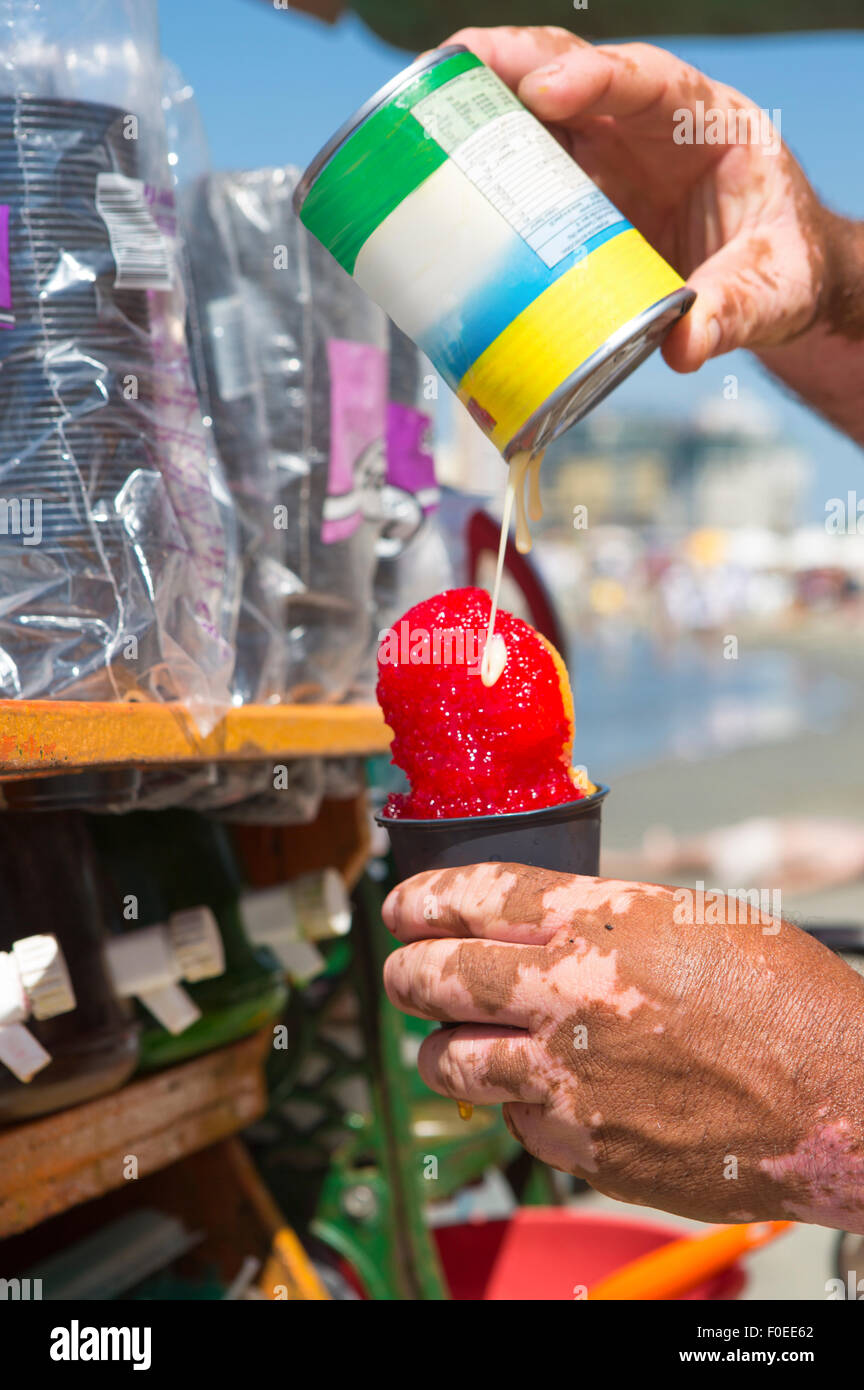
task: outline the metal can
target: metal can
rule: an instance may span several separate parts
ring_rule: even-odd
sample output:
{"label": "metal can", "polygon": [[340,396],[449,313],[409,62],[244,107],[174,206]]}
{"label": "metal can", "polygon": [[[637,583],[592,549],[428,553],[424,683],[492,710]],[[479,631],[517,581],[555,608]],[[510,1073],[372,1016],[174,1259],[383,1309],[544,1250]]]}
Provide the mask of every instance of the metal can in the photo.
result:
{"label": "metal can", "polygon": [[501,80],[468,49],[454,44],[425,54],[372,97],[319,152],[298,183],[293,202],[302,221],[364,289],[421,348],[505,457],[537,452],[584,415],[651,353],[696,295],[624,217]]}

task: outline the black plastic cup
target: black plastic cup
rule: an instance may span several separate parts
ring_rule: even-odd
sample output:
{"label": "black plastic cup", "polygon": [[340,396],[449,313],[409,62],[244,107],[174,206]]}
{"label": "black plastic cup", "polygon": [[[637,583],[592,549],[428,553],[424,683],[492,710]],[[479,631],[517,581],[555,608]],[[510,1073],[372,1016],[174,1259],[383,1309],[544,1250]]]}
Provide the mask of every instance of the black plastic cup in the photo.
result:
{"label": "black plastic cup", "polygon": [[509,862],[574,874],[596,876],[599,871],[600,836],[602,803],[609,789],[601,784],[593,794],[579,800],[533,811],[472,817],[424,819],[399,819],[376,814],[376,823],[388,831],[395,868],[400,881],[423,871],[466,866],[487,862]]}

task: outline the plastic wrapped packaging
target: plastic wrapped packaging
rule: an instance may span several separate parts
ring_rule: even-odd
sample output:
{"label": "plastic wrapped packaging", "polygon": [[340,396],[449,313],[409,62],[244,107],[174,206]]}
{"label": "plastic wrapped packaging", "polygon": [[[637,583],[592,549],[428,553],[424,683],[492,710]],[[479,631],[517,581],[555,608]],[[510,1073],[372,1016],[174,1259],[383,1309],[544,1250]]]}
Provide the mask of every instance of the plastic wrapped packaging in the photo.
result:
{"label": "plastic wrapped packaging", "polygon": [[217,180],[199,177],[180,197],[190,283],[189,329],[201,405],[210,421],[238,517],[240,561],[240,608],[231,694],[235,703],[268,702],[281,700],[285,674],[285,635],[282,624],[286,588],[293,584],[281,563],[283,533],[275,528],[275,511],[279,498],[279,472],[269,449],[263,383],[254,358],[249,309],[243,298],[226,200]]}
{"label": "plastic wrapped packaging", "polygon": [[327,758],[324,763],[322,797],[329,800],[342,800],[351,799],[361,794],[365,789],[366,784],[365,761],[361,757]]}
{"label": "plastic wrapped packaging", "polygon": [[36,812],[68,810],[102,810],[117,814],[133,809],[139,803],[142,781],[148,774],[135,766],[74,773],[52,774],[13,780],[0,784],[0,806],[5,810]]}
{"label": "plastic wrapped packaging", "polygon": [[[377,561],[373,585],[374,629],[377,640],[409,607],[452,584],[452,568],[438,522],[439,491],[436,483],[432,433],[431,403],[427,396],[437,379],[426,356],[391,322],[389,348],[389,392],[386,441],[386,480],[380,496],[381,525],[376,547]],[[351,693],[354,699],[373,699],[377,676],[376,642],[371,645]]]}
{"label": "plastic wrapped packaging", "polygon": [[189,370],[176,231],[159,92],[155,4],[130,0],[70,0],[64,7],[0,0],[5,52],[0,81],[0,521],[0,698],[112,699],[129,697],[183,701],[206,730],[227,704],[236,611],[236,535],[230,496],[204,429]]}
{"label": "plastic wrapped packaging", "polygon": [[[218,237],[220,250],[213,260],[191,240],[193,277],[206,347],[208,397],[239,510],[247,519],[244,544],[257,546],[246,572],[247,624],[258,613],[262,653],[268,649],[273,622],[278,625],[282,661],[278,695],[288,701],[339,700],[349,689],[372,641],[372,584],[380,519],[387,384],[387,329],[385,317],[298,222],[290,203],[298,171],[279,168],[206,177],[189,194],[190,224],[204,228],[211,243]],[[259,451],[258,392],[263,403],[267,459]],[[232,266],[236,271],[237,294],[224,294]]]}
{"label": "plastic wrapped packaging", "polygon": [[253,793],[220,811],[212,812],[220,819],[234,824],[289,825],[307,824],[314,820],[318,812],[325,788],[324,760],[317,758],[304,758],[291,761],[266,764],[261,770],[263,777]]}
{"label": "plastic wrapped packaging", "polygon": [[185,807],[207,813],[215,813],[237,804],[270,788],[272,780],[269,764],[256,760],[240,762],[233,761],[209,765],[210,775],[205,785],[198,787],[191,785],[182,803]]}

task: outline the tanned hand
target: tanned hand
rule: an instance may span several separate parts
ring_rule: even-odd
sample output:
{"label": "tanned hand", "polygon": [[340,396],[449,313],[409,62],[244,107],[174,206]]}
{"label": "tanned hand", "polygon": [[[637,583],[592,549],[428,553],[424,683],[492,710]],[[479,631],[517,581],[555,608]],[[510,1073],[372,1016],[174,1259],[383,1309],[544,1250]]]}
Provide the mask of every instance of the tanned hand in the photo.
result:
{"label": "tanned hand", "polygon": [[[754,101],[660,49],[644,43],[593,46],[562,28],[463,29],[447,41],[465,44],[498,73],[620,209],[699,294],[695,306],[670,332],[663,349],[668,364],[681,373],[696,370],[707,360],[735,348],[752,348],[778,377],[849,434],[864,444],[864,224],[837,215],[823,207],[796,159]],[[700,110],[719,114],[725,142],[687,141],[687,114],[694,116]]]}
{"label": "tanned hand", "polygon": [[433,1091],[478,1105],[503,1103],[508,1128],[533,1155],[614,1197],[710,1222],[790,1218],[864,1233],[864,981],[841,960],[793,925],[723,898],[706,912],[689,911],[681,889],[545,872],[513,863],[420,874],[390,893],[384,908],[385,923],[404,945],[386,961],[385,985],[392,1003],[409,1014],[454,1025],[425,1039],[419,1057],[420,1074]]}

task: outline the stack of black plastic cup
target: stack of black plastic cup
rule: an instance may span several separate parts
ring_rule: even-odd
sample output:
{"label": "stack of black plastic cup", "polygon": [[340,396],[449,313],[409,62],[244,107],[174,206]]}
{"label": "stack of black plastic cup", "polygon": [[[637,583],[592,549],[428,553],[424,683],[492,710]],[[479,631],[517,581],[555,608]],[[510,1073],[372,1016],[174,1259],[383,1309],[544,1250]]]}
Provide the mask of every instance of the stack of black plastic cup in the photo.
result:
{"label": "stack of black plastic cup", "polygon": [[[129,116],[115,107],[56,98],[0,98],[0,205],[8,206],[8,252],[12,326],[0,328],[0,497],[6,504],[6,526],[0,529],[0,562],[4,575],[0,609],[0,697],[77,694],[75,686],[99,679],[129,620],[131,584],[139,598],[148,591],[136,536],[135,506],[158,470],[152,413],[152,368],[146,288],[117,289],[117,269],[108,228],[97,206],[100,174],[137,176],[138,141],[126,138]],[[32,519],[38,503],[40,535],[29,545],[14,531],[18,516]]]}

